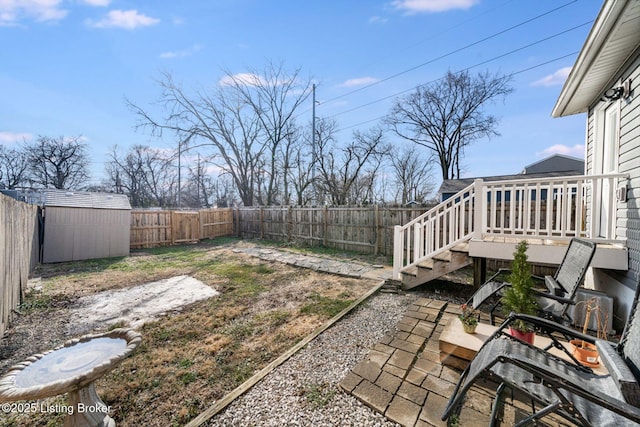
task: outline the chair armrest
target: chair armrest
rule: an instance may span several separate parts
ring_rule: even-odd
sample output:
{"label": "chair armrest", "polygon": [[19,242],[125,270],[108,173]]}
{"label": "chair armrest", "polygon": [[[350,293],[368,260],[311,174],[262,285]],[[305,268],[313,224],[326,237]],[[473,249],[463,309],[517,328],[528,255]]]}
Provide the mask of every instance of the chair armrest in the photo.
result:
{"label": "chair armrest", "polygon": [[534,289],[533,292],[536,296],[537,297],[539,297],[553,300],[564,304],[568,304],[575,305],[576,301],[573,299],[563,297],[565,296],[560,296],[549,293],[542,292]]}
{"label": "chair armrest", "polygon": [[564,296],[566,293],[564,288],[551,276],[545,276],[544,278],[545,284],[551,295],[558,296]]}
{"label": "chair armrest", "polygon": [[640,406],[640,386],[637,380],[621,356],[617,352],[611,342],[603,340],[596,340],[596,346],[602,363],[612,377],[619,385],[621,392],[627,403],[629,403],[635,406]]}

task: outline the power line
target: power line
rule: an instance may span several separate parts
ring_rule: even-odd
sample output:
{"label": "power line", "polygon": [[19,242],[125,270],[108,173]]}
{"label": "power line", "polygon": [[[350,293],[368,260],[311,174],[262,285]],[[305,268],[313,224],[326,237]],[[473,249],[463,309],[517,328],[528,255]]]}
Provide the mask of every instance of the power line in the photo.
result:
{"label": "power line", "polygon": [[543,13],[533,17],[476,41],[456,49],[417,65],[376,81],[353,90],[330,99],[323,102],[325,104],[345,97],[364,90],[387,81],[405,74],[444,58],[460,52],[499,36],[553,13],[576,2],[578,0],[574,0]]}
{"label": "power line", "polygon": [[[475,64],[459,71],[460,72],[472,69],[477,67],[494,61],[542,43],[593,23],[593,19],[589,21],[562,31],[528,44],[519,47],[481,62]],[[434,83],[444,78],[442,77],[423,83],[422,83],[411,88],[398,92],[351,108],[347,110],[328,116],[328,118],[332,118],[369,106],[400,95],[406,93],[424,85]]]}
{"label": "power line", "polygon": [[[580,51],[575,51],[568,54],[563,55],[541,63],[510,73],[509,76],[514,76],[549,64],[578,54]],[[371,119],[349,126],[338,129],[335,133],[347,130],[366,124],[378,121],[387,116],[383,115],[375,118]],[[400,92],[394,96],[410,91],[422,86],[422,84],[414,87],[410,89]],[[475,67],[481,65],[482,63],[472,66],[458,72],[465,71]],[[442,79],[437,79],[429,83],[432,83]],[[385,97],[386,99],[390,97]]]}
{"label": "power line", "polygon": [[[499,9],[504,8],[508,4],[515,0],[508,0],[503,3],[495,6],[470,18],[444,29],[436,34],[433,34],[426,38],[412,44],[402,49],[395,49],[393,54],[388,54],[383,57],[381,56],[379,60],[373,61],[363,66],[368,68],[370,65],[378,63],[385,59],[389,59],[393,56],[398,56],[398,54],[415,48],[429,41],[432,41],[445,35],[452,31],[464,26],[471,22],[472,22]],[[573,0],[574,2],[579,0]]]}

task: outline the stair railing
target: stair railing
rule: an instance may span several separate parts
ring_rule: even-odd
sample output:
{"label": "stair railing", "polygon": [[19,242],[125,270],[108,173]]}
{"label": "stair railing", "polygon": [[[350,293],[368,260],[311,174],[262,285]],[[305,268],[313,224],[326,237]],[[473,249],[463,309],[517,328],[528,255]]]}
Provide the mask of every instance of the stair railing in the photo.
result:
{"label": "stair railing", "polygon": [[604,242],[617,242],[621,240],[617,234],[616,225],[618,204],[626,202],[629,175],[625,173],[612,173],[599,175],[570,176],[494,181],[486,182],[480,179],[405,225],[394,227],[394,261],[393,278],[398,281],[402,271],[472,238],[479,240],[496,237],[559,239],[567,240],[573,237],[585,237]]}
{"label": "stair railing", "polygon": [[437,255],[470,238],[474,229],[474,204],[476,199],[475,195],[478,188],[482,188],[482,180],[477,180],[475,182],[446,200],[403,226],[394,226],[394,260],[393,279],[399,280],[401,271],[417,264],[424,260]]}

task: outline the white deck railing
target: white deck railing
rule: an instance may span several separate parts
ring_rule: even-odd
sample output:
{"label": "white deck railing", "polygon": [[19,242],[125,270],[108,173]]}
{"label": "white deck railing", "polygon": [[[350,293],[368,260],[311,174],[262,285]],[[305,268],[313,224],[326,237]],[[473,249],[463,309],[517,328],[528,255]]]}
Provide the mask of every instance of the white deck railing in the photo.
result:
{"label": "white deck railing", "polygon": [[616,241],[616,211],[620,182],[628,177],[625,173],[587,176],[571,176],[547,178],[492,181],[475,180],[473,184],[403,226],[396,226],[394,232],[394,278],[399,279],[401,271],[437,255],[470,238],[483,239],[497,236],[554,239],[569,239],[573,237],[584,237],[606,241]]}

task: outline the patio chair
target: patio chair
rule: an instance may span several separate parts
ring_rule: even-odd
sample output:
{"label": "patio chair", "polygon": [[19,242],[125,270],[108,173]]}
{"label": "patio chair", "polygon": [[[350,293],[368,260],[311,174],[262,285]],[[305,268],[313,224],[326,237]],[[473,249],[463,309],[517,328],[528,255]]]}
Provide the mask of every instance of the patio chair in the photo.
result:
{"label": "patio chair", "polygon": [[[561,263],[554,276],[544,276],[546,290],[536,290],[536,297],[540,316],[551,319],[557,322],[563,322],[572,323],[568,311],[569,307],[575,303],[575,293],[583,281],[596,249],[596,243],[580,238],[572,238]],[[480,287],[468,301],[467,305],[477,309],[486,304],[492,304],[489,310],[491,325],[495,324],[496,311],[500,305],[500,298],[502,289],[510,284],[506,282],[498,281],[497,277],[509,271],[509,269],[500,269]]]}
{"label": "patio chair", "polygon": [[[554,413],[577,425],[586,426],[619,426],[640,425],[640,386],[638,382],[640,375],[640,315],[638,307],[638,285],[631,315],[618,345],[586,335],[549,320],[531,316],[511,313],[496,332],[488,339],[462,374],[442,415],[442,421],[447,420],[454,413],[458,414],[467,391],[482,377],[498,384],[493,403],[490,425],[494,426],[504,405],[503,394],[506,389],[522,392],[532,403],[532,413],[514,425],[521,426],[533,423],[549,414]],[[580,365],[559,341],[559,337],[582,339],[597,346],[602,366],[607,369],[607,374],[594,373],[591,369]],[[537,331],[551,338],[551,344],[545,349],[536,348],[510,336],[504,329],[518,318],[536,326]],[[552,355],[548,351],[552,346],[564,351],[568,360]]]}

